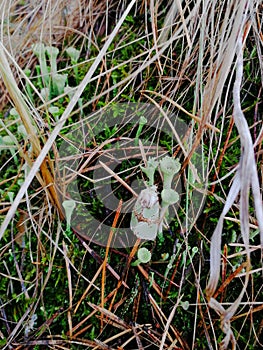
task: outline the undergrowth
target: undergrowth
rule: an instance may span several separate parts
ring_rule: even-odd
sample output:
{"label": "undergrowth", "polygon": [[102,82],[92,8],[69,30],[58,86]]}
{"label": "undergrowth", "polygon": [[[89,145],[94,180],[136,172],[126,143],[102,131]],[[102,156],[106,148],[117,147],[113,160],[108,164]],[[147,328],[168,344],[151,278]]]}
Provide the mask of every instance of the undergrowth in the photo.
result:
{"label": "undergrowth", "polygon": [[[227,5],[190,2],[179,4],[161,1],[141,2],[110,1],[106,4],[82,1],[65,8],[62,1],[42,1],[36,9],[29,1],[2,1],[1,12],[0,70],[2,77],[0,87],[2,92],[0,133],[1,185],[0,218],[2,224],[0,254],[0,347],[4,349],[148,349],[210,349],[227,348],[220,318],[211,305],[206,289],[210,272],[210,252],[211,240],[242,158],[242,140],[233,115],[233,100],[237,47],[232,32],[243,38],[244,72],[240,93],[242,110],[249,126],[262,194],[262,6],[259,1],[242,2],[238,6],[234,0]],[[143,242],[134,237],[133,244],[116,245],[114,233],[119,229],[128,230],[136,197],[146,185],[147,178],[141,169],[153,155],[160,159],[165,155],[178,158],[182,166],[172,185],[180,192],[180,204],[171,206],[163,232],[155,240]],[[262,347],[262,274],[260,228],[254,206],[254,193],[249,196],[248,220],[250,241],[251,269],[245,294],[230,321],[233,333],[232,346],[242,349],[254,349]],[[241,221],[242,210],[238,196],[225,217],[222,234],[220,279],[213,296],[225,310],[237,300],[245,283],[247,254]],[[63,205],[64,200],[76,201],[69,228]],[[163,185],[162,173],[157,171],[154,178],[160,202]],[[145,263],[138,261],[138,250],[144,247],[150,252],[151,259]],[[86,215],[85,209],[99,222],[96,233],[89,217],[83,222],[78,220]],[[75,174],[80,198],[70,188]],[[112,174],[106,167],[118,158]],[[180,144],[171,124],[180,129]],[[148,122],[140,128],[139,122],[142,114]],[[96,182],[99,173],[105,176],[104,183]],[[116,199],[116,207],[110,208],[113,193]],[[107,238],[109,244],[101,244],[100,235]],[[179,128],[180,121],[187,125],[187,129]],[[69,164],[76,173],[67,172]],[[148,103],[153,109],[142,109]],[[80,207],[79,198],[86,204]]]}

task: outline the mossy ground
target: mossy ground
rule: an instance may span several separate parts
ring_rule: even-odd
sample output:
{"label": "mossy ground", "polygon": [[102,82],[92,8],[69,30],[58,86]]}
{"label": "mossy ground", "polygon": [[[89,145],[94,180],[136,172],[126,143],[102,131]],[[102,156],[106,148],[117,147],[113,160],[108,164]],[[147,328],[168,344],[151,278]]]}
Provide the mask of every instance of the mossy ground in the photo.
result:
{"label": "mossy ground", "polygon": [[[105,348],[106,344],[113,348],[136,349],[150,346],[159,348],[167,326],[168,332],[162,348],[198,349],[215,348],[223,337],[218,316],[208,307],[205,292],[209,271],[210,239],[219,217],[233,177],[232,169],[238,165],[240,154],[239,134],[233,122],[231,92],[234,77],[229,72],[229,79],[224,82],[220,96],[209,121],[219,132],[203,127],[201,144],[207,167],[208,194],[202,211],[189,231],[182,228],[188,201],[187,192],[188,181],[182,176],[182,202],[163,237],[144,244],[152,253],[151,263],[132,266],[132,262],[136,260],[136,248],[107,249],[92,242],[86,241],[73,229],[68,230],[56,207],[48,195],[48,189],[35,178],[30,185],[1,241],[0,258],[1,281],[0,286],[0,343],[3,348],[25,349],[64,348],[72,349]],[[150,97],[166,110],[170,109],[186,123],[193,122],[192,117],[171,106],[171,99],[194,116],[200,107],[202,95],[198,92],[208,75],[205,69],[210,61],[209,54],[205,57],[202,69],[204,81],[198,81],[198,52],[202,52],[198,39],[192,41],[194,49],[190,51],[186,35],[172,43],[168,49],[142,68],[145,61],[149,62],[156,53],[156,28],[162,28],[169,7],[160,1],[154,24],[152,15],[141,7],[126,18],[94,74],[94,81],[88,84],[61,131],[50,153],[51,166],[56,162],[57,152],[64,138],[84,121],[90,113],[106,106],[110,103],[123,102],[148,103]],[[251,241],[253,271],[247,293],[231,323],[239,348],[256,349],[262,341],[262,280],[260,258],[258,229],[251,197],[250,209]],[[10,114],[11,103],[1,110],[2,123],[0,136],[14,135],[18,143],[13,145],[14,154],[10,149],[1,149],[1,196],[0,219],[4,218],[27,175],[23,156],[16,150],[30,154],[30,138],[25,140],[17,128],[22,124],[19,116]],[[30,99],[36,113],[34,119],[40,144],[44,145],[70,102],[69,94],[57,94],[51,79],[49,99],[44,102],[39,93],[41,89],[47,87],[39,75],[36,58],[30,49],[31,72],[29,80],[21,79],[19,87]],[[67,74],[67,85],[77,88],[89,70],[105,42],[105,28],[97,31],[91,41],[76,33],[58,43],[57,69],[60,74]],[[242,251],[242,238],[240,233],[238,200],[226,217],[223,235],[221,289],[217,298],[229,306],[238,296],[242,287],[242,278],[235,277],[234,273],[245,261]],[[242,104],[254,143],[262,131],[262,111],[260,65],[254,35],[251,31],[244,53],[245,57],[242,96]],[[100,134],[101,124],[90,125],[95,135],[85,146],[93,153],[102,143],[110,139],[136,135],[137,126],[127,124],[106,128]],[[94,184],[82,178],[79,187],[98,219],[106,215],[100,199],[93,195]],[[175,151],[171,136],[163,132],[152,139],[153,129],[146,127],[140,137],[157,142],[170,154]],[[124,160],[117,169],[117,173],[127,170],[123,179],[132,182],[133,178],[145,181],[142,173],[134,173],[133,167],[138,167],[138,160]],[[111,186],[120,200],[128,200],[131,196],[127,188],[113,178]],[[66,52],[66,48],[72,44],[81,51],[76,70]],[[254,149],[262,184],[262,139]],[[198,122],[192,124],[193,142],[198,133],[199,127]],[[56,116],[47,110],[51,105],[58,108]],[[155,179],[157,185],[162,189],[162,179],[157,175]],[[109,32],[114,29],[114,20],[110,16]],[[103,148],[103,152],[113,147],[112,143]],[[37,112],[41,117],[41,123],[37,125]],[[114,218],[117,214],[113,212],[109,229]],[[169,320],[173,308],[176,314]],[[25,86],[31,81],[32,87]],[[103,264],[106,255],[107,265]]]}

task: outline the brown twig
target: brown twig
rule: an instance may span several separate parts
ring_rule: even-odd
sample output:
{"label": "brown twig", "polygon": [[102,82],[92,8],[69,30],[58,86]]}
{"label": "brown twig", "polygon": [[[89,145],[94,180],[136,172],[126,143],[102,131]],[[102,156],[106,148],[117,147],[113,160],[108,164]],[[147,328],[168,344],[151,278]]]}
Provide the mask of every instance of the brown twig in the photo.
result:
{"label": "brown twig", "polygon": [[[105,257],[102,266],[102,270],[101,289],[101,308],[104,308],[105,286],[106,284],[106,269],[108,258],[109,251],[114,234],[117,231],[115,231],[120,214],[122,205],[122,200],[120,200],[113,222],[108,239],[107,246],[106,245]],[[103,328],[103,312],[101,315],[101,332]]]}

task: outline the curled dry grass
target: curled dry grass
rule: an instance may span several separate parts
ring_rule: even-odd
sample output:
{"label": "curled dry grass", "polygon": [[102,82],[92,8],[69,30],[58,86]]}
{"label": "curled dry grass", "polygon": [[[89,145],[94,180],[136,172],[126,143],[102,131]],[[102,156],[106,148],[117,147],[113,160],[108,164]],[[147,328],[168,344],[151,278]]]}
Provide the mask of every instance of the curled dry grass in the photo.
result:
{"label": "curled dry grass", "polygon": [[[136,1],[126,2],[72,2],[65,17],[64,1],[42,1],[36,7],[35,2],[1,1],[0,71],[2,78],[2,108],[7,97],[16,108],[27,131],[33,151],[30,155],[23,146],[19,152],[20,159],[31,167],[12,204],[2,201],[1,213],[5,215],[0,232],[2,240],[4,234],[11,233],[11,240],[1,246],[0,257],[5,270],[1,272],[1,278],[9,279],[7,293],[9,300],[1,305],[2,328],[0,337],[5,343],[5,348],[30,348],[38,345],[53,348],[134,348],[142,349],[150,346],[162,349],[183,348],[202,348],[201,340],[210,349],[234,347],[241,342],[259,347],[263,323],[253,322],[253,317],[262,310],[262,289],[254,290],[255,277],[262,268],[249,255],[260,247],[249,242],[249,230],[259,228],[262,246],[262,200],[254,156],[262,164],[262,117],[257,122],[257,127],[245,123],[245,108],[241,109],[240,94],[244,100],[251,94],[242,92],[242,51],[250,50],[249,42],[253,41],[259,63],[257,75],[263,82],[262,51],[262,6],[259,1],[230,1],[226,4],[215,2],[140,2]],[[129,98],[136,94],[138,101],[154,103],[163,115],[168,111],[192,120],[193,141],[191,149],[185,155],[183,167],[188,164],[197,147],[206,140],[210,167],[204,177],[208,182],[215,182],[207,190],[216,203],[225,203],[211,242],[206,230],[208,226],[192,225],[182,236],[189,255],[188,239],[192,229],[200,234],[200,259],[195,264],[191,261],[195,299],[191,305],[193,338],[185,340],[176,322],[176,315],[180,312],[184,286],[185,264],[180,268],[181,253],[168,279],[168,286],[164,289],[160,281],[166,278],[162,273],[156,281],[151,279],[153,268],[141,266],[132,269],[130,265],[136,253],[137,245],[129,252],[106,251],[104,259],[96,248],[79,238],[79,246],[83,253],[79,265],[73,260],[74,254],[69,251],[77,244],[64,236],[60,220],[63,216],[54,184],[53,164],[49,153],[69,117],[79,112],[75,107],[85,88],[90,85],[96,86],[95,93],[82,107],[96,110],[100,99],[121,101],[125,92],[129,92]],[[87,48],[97,46],[97,56],[89,58],[88,50],[83,63],[90,67],[66,107],[60,119],[49,132],[43,133],[41,126],[45,125],[44,113],[49,101],[36,106],[27,98],[24,81],[29,81],[21,69],[35,64],[31,50],[32,41],[59,46],[62,51],[71,43]],[[231,260],[237,253],[228,256],[226,247],[221,251],[221,238],[223,221],[233,205],[239,209],[239,216],[232,218],[240,227],[243,243],[230,242],[229,251],[234,244],[239,245],[240,267],[230,272]],[[242,150],[240,160],[235,169],[236,174],[229,193],[225,193],[220,173],[223,161],[233,140],[235,125],[240,139]],[[67,288],[65,307],[60,299],[56,312],[51,315],[45,311],[45,295],[52,280],[55,269],[64,268]],[[26,233],[37,238],[36,251],[30,251],[27,263],[32,265],[32,276],[25,276],[23,259],[28,253],[22,245],[18,254],[15,248],[18,236]],[[145,43],[141,52],[113,65],[111,59],[128,44],[139,43],[142,38]],[[125,20],[131,11],[145,19],[144,26],[136,29],[136,36],[131,39],[123,29]],[[207,254],[204,247],[211,244],[210,277],[205,295],[203,255]],[[144,296],[151,311],[151,320],[142,324],[137,321]],[[13,306],[14,283],[20,285],[20,293],[14,297],[28,305],[22,315]],[[118,315],[118,307],[130,307],[129,300],[133,306],[131,323]],[[238,280],[241,286],[232,303],[225,305],[224,301],[231,292],[230,286]],[[113,84],[111,78],[115,70],[130,67],[122,79]],[[249,212],[248,202],[250,185],[256,205],[256,212]],[[114,261],[115,254],[125,266],[122,270],[108,263],[108,256]],[[95,315],[99,318],[101,333],[92,339]],[[9,274],[7,251],[11,252],[16,275]],[[35,194],[30,194],[29,187],[36,176],[39,184]],[[58,321],[66,320],[66,334],[62,335],[60,326],[52,327]],[[218,330],[217,319],[211,308],[220,315],[224,339]],[[83,267],[87,261],[94,267],[87,278]],[[41,308],[42,317],[35,327],[33,317]],[[244,321],[233,331],[230,323],[240,318]],[[172,308],[169,315],[162,306],[168,299]],[[254,108],[255,112],[260,108],[261,89]],[[243,328],[250,336],[246,343],[242,338]],[[76,313],[82,308],[90,311],[81,317]],[[18,226],[14,217],[18,209],[20,216]],[[253,143],[248,127],[254,127]],[[56,265],[60,258],[64,259],[64,267]],[[144,285],[145,281],[152,284],[151,292]],[[240,192],[240,205],[233,203]],[[177,292],[175,301],[171,296],[174,287]],[[118,34],[121,40],[111,47]],[[154,79],[154,88],[149,89],[150,80]],[[116,329],[107,338],[108,329]],[[247,290],[250,281],[252,293]],[[135,269],[139,279],[133,276]],[[14,318],[15,310],[20,318]],[[9,186],[17,180],[12,178]],[[27,210],[19,208],[22,203]],[[215,185],[221,190],[217,194]],[[179,272],[182,280],[177,278]],[[250,324],[248,332],[246,324]],[[78,287],[82,294],[77,293]]]}

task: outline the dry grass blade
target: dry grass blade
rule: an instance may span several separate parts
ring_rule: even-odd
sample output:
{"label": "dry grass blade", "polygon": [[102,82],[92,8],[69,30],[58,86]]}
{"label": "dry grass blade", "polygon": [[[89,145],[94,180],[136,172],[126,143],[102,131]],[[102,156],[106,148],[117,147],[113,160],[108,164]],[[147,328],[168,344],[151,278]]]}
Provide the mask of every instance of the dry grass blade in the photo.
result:
{"label": "dry grass blade", "polygon": [[239,266],[230,276],[228,276],[226,280],[224,280],[220,287],[218,289],[213,296],[213,298],[215,298],[220,294],[224,292],[226,288],[233,279],[238,276],[241,271],[245,268],[247,267],[247,263],[245,262]]}
{"label": "dry grass blade", "polygon": [[[154,281],[152,281],[152,286],[156,292],[157,292],[161,299],[164,299],[161,289],[158,284]],[[145,271],[145,270],[142,266],[138,265],[137,267],[138,269],[144,277],[146,280],[150,282],[150,277],[147,271]]]}
{"label": "dry grass blade", "polygon": [[138,348],[138,350],[144,350],[144,348],[141,341],[139,336],[137,332],[137,329],[133,326],[132,325],[132,329],[135,336],[136,341]]}
{"label": "dry grass blade", "polygon": [[27,105],[26,104],[19,88],[18,87],[12,72],[8,61],[6,56],[6,52],[2,42],[0,40],[0,72],[6,86],[6,88],[9,92],[13,102],[19,114],[26,129],[27,133],[31,140],[33,147],[34,152],[37,156],[40,153],[41,149],[40,143],[34,127],[31,115]]}
{"label": "dry grass blade", "polygon": [[223,226],[224,217],[228,212],[237,196],[239,192],[239,179],[236,177],[230,189],[224,208],[221,214],[211,240],[210,257],[210,276],[206,291],[208,298],[212,297],[216,289],[217,284],[219,279],[220,271],[220,263],[221,253],[220,255],[221,247],[221,237]]}
{"label": "dry grass blade", "polygon": [[67,313],[68,315],[69,334],[70,337],[72,337],[72,319],[71,315],[72,311],[73,303],[72,282],[71,272],[70,267],[67,249],[65,242],[63,240],[63,250],[65,259],[67,276],[68,280],[69,299],[69,309]]}
{"label": "dry grass blade", "polygon": [[[108,259],[109,251],[112,241],[114,234],[116,231],[117,223],[120,215],[122,204],[122,200],[120,200],[114,219],[111,230],[110,231],[106,248],[104,260],[102,266],[102,270],[101,289],[101,308],[104,308],[105,298],[105,294],[106,276],[106,270]],[[101,332],[103,328],[103,313],[101,316]]]}
{"label": "dry grass blade", "polygon": [[[29,138],[32,145],[34,158],[40,154],[41,150],[41,146],[39,138],[36,131],[37,130],[30,114],[30,111],[18,87],[12,72],[10,66],[6,57],[6,53],[2,42],[0,42],[0,72],[7,89],[20,116]],[[47,190],[50,195],[51,202],[56,205],[60,213],[61,217],[63,217],[61,206],[57,194],[53,185],[54,183],[54,178],[49,169],[52,168],[50,161],[45,159],[38,165],[41,171],[41,175],[37,174],[39,180],[43,187],[47,186],[49,188]],[[27,156],[27,154],[20,153],[26,160],[31,167],[34,160]],[[0,240],[2,235],[0,232]]]}
{"label": "dry grass blade", "polygon": [[101,271],[103,267],[103,265],[100,265],[99,269],[96,272],[93,278],[88,286],[82,295],[76,306],[74,310],[74,313],[76,313],[79,307],[82,302],[86,297],[91,288],[101,272]]}
{"label": "dry grass blade", "polygon": [[99,161],[100,165],[112,176],[120,183],[126,188],[127,188],[127,190],[131,192],[136,199],[138,196],[138,194],[123,180],[113,171],[105,164],[103,162]]}
{"label": "dry grass blade", "polygon": [[[120,283],[121,284],[127,288],[129,288],[127,284],[123,281],[122,282],[121,278],[109,264],[107,262],[106,266],[107,268],[110,272]],[[87,243],[83,241],[82,243],[85,248],[91,255],[93,257],[101,264],[102,263],[102,259],[86,244]]]}
{"label": "dry grass blade", "polygon": [[[185,340],[181,337],[180,333],[175,327],[171,325],[167,318],[164,314],[156,301],[151,294],[149,294],[149,298],[152,305],[156,312],[156,314],[160,320],[163,327],[164,327],[165,329],[166,325],[170,325],[169,329],[175,336],[175,337],[182,347],[182,348],[187,350],[190,349],[189,346]],[[173,344],[174,342],[173,338],[170,333],[167,328],[165,335]]]}
{"label": "dry grass blade", "polygon": [[125,330],[130,330],[133,328],[129,325],[119,317],[115,315],[115,314],[111,312],[106,309],[91,303],[88,304],[93,308],[93,309],[98,311],[105,316],[105,318],[109,319],[117,325],[118,325],[118,328]]}
{"label": "dry grass blade", "polygon": [[167,320],[164,331],[163,333],[161,342],[159,350],[163,350],[164,345],[165,341],[170,325],[175,314],[175,312],[180,302],[182,297],[180,299],[179,297],[171,312]]}
{"label": "dry grass blade", "polygon": [[237,41],[236,40],[240,33],[241,28],[244,26],[244,17],[248,11],[247,2],[246,0],[242,0],[237,5],[234,1],[226,7],[226,12],[224,16],[224,20],[221,26],[221,34],[216,42],[212,43],[218,47],[211,47],[212,57],[215,61],[211,63],[208,81],[204,91],[204,101],[203,110],[204,116],[208,116],[213,108],[221,93],[225,82],[230,71],[236,50]]}
{"label": "dry grass blade", "polygon": [[[202,122],[201,121],[201,118],[193,114],[188,111],[175,101],[164,95],[160,93],[153,91],[146,90],[142,92],[145,93],[150,93],[162,98],[163,100],[168,102],[175,106],[177,108],[184,113],[189,116],[198,123]],[[205,123],[205,127],[212,130],[216,132],[220,132],[220,130],[212,125],[208,123]]]}

